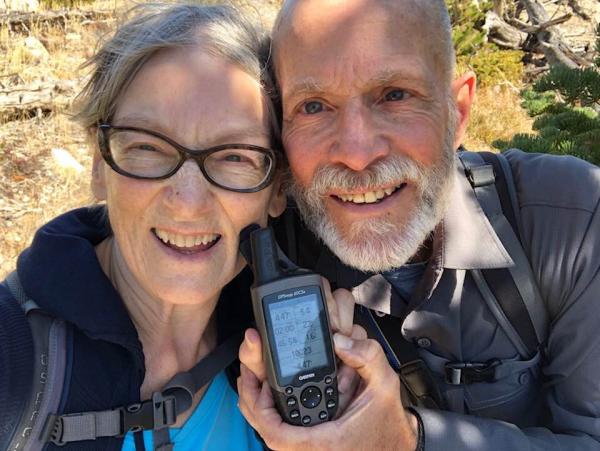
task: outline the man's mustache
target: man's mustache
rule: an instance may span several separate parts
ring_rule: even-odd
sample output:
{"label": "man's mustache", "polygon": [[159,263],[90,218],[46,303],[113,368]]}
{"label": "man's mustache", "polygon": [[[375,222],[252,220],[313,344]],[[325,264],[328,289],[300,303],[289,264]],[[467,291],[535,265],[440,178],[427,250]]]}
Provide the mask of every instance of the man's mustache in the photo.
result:
{"label": "man's mustache", "polygon": [[324,196],[333,190],[346,191],[371,191],[387,187],[398,186],[403,183],[412,183],[419,186],[426,177],[427,171],[424,167],[410,158],[396,155],[388,157],[384,160],[378,161],[361,171],[357,171],[338,165],[330,165],[319,168],[314,175],[312,184],[308,190],[314,195]]}

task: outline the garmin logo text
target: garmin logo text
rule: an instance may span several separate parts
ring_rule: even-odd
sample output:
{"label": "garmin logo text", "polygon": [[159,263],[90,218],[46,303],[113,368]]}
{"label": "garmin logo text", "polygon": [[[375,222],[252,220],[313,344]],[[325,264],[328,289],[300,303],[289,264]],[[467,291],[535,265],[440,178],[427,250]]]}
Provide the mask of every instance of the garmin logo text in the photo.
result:
{"label": "garmin logo text", "polygon": [[308,374],[307,374],[299,376],[299,380],[302,381],[308,379],[313,378],[315,377],[315,373],[310,373]]}

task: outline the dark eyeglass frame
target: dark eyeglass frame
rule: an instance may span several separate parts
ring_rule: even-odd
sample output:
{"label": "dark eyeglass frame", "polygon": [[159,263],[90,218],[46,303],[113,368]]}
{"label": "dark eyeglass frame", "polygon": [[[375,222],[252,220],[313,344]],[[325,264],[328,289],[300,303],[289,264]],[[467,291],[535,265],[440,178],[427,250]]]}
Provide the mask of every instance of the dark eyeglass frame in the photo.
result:
{"label": "dark eyeglass frame", "polygon": [[[230,191],[244,193],[254,193],[262,190],[272,183],[278,164],[277,152],[272,149],[254,145],[237,143],[220,145],[204,149],[189,149],[181,145],[170,138],[160,133],[139,127],[119,126],[104,123],[99,125],[97,135],[100,153],[107,164],[116,172],[124,176],[135,179],[146,180],[161,180],[166,179],[174,175],[183,165],[189,159],[193,159],[197,164],[205,178],[212,184],[220,188]],[[175,148],[180,156],[180,159],[176,166],[167,174],[160,176],[141,176],[130,173],[120,168],[116,163],[110,150],[109,139],[111,130],[140,132],[148,134],[163,140]],[[213,179],[207,172],[204,166],[204,162],[208,156],[216,152],[227,149],[241,149],[257,151],[270,157],[272,162],[270,170],[264,180],[258,186],[251,188],[233,188],[222,185]]]}

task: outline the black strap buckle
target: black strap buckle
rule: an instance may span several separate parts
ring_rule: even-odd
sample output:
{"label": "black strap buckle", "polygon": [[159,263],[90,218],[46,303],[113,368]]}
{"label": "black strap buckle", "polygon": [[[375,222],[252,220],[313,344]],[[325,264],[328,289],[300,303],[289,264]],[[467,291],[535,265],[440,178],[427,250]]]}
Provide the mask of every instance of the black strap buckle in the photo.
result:
{"label": "black strap buckle", "polygon": [[450,362],[445,364],[445,375],[446,383],[453,385],[458,385],[482,382],[493,382],[495,378],[496,367],[501,363],[499,359],[494,359],[484,363],[456,362]]}
{"label": "black strap buckle", "polygon": [[129,431],[135,432],[143,430],[158,430],[173,425],[176,421],[177,414],[176,407],[176,401],[174,396],[164,396],[161,392],[156,392],[152,394],[152,399],[139,403],[134,404],[120,409],[122,418],[121,435],[125,435]]}
{"label": "black strap buckle", "polygon": [[43,443],[50,442],[58,446],[63,446],[67,443],[62,440],[63,436],[63,422],[61,417],[54,414],[50,414],[47,418],[44,426],[41,433],[40,438]]}
{"label": "black strap buckle", "polygon": [[465,171],[468,180],[473,188],[490,185],[495,183],[495,175],[493,167],[491,164],[484,164],[482,165],[469,167]]}

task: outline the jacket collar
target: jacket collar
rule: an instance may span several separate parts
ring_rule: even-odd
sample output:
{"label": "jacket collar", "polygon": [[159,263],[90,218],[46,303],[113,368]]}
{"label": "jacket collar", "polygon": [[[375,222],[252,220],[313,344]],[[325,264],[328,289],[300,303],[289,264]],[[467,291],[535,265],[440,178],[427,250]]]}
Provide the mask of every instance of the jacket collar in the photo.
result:
{"label": "jacket collar", "polygon": [[26,293],[45,311],[52,315],[63,319],[73,324],[91,338],[105,340],[117,343],[127,348],[141,350],[136,331],[120,297],[102,270],[97,259],[94,247],[111,234],[105,207],[99,206],[78,209],[60,216],[50,222],[38,230],[30,247],[20,255],[17,266],[18,273]]}
{"label": "jacket collar", "polygon": [[465,175],[462,166],[457,159],[455,178],[446,213],[441,225],[437,229],[434,238],[434,258],[441,258],[440,263],[442,267],[450,269],[479,269],[502,268],[513,266],[514,262],[500,240],[479,204],[474,192]]}

